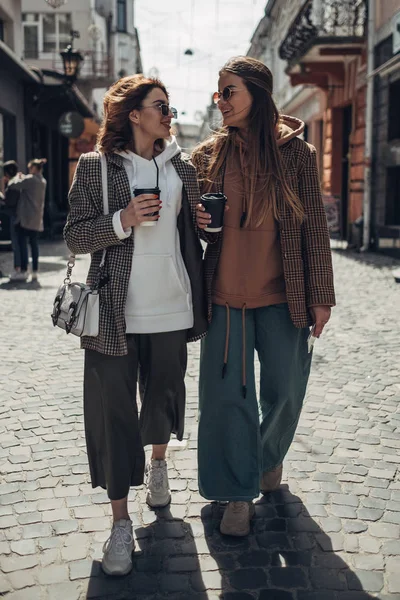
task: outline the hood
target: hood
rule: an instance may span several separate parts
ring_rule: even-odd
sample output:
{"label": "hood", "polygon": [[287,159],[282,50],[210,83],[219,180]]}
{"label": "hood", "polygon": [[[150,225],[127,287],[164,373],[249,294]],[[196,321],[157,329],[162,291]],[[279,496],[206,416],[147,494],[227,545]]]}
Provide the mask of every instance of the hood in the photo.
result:
{"label": "hood", "polygon": [[[280,115],[279,123],[277,126],[277,145],[281,146],[287,143],[287,142],[301,134],[305,128],[304,122],[295,117],[286,115]],[[241,132],[237,131],[235,138],[235,144],[243,148],[247,148],[247,141]]]}
{"label": "hood", "polygon": [[277,142],[278,146],[281,146],[287,143],[287,142],[301,134],[305,128],[304,122],[297,118],[292,116],[285,115],[281,115],[277,133]]}
{"label": "hood", "polygon": [[[174,135],[165,140],[165,145],[164,149],[155,159],[159,172],[159,184],[161,184],[161,180],[163,179],[165,183],[167,194],[167,204],[169,207],[171,200],[171,194],[167,174],[166,165],[176,155],[180,154],[181,150]],[[136,174],[139,162],[146,159],[129,150],[120,151],[115,151],[115,153],[121,156],[133,169],[133,175],[132,188],[137,187]]]}

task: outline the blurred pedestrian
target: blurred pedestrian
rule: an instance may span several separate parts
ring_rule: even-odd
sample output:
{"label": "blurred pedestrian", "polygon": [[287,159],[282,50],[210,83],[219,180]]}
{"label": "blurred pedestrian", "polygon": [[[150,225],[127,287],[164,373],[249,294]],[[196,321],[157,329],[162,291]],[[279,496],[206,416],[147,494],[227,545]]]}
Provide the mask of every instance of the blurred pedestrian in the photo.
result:
{"label": "blurred pedestrian", "polygon": [[28,264],[29,260],[28,249],[28,240],[30,245],[32,258],[32,281],[36,281],[38,277],[39,259],[38,233],[43,231],[43,219],[46,187],[47,183],[43,175],[43,167],[47,163],[47,159],[33,159],[28,164],[29,174],[25,176],[20,173],[11,181],[8,184],[8,189],[22,192],[18,204],[16,219],[16,233],[18,241],[21,261],[21,268],[14,278],[16,280],[26,281],[28,277]]}
{"label": "blurred pedestrian", "polygon": [[21,275],[21,257],[19,243],[15,227],[16,227],[17,212],[18,204],[20,197],[20,191],[15,189],[10,188],[8,184],[12,181],[19,171],[18,165],[16,161],[13,160],[3,163],[3,181],[4,187],[3,206],[2,210],[6,213],[9,218],[10,237],[12,242],[14,270],[10,276],[10,280],[18,280]]}
{"label": "blurred pedestrian", "polygon": [[[109,214],[103,215],[101,168],[100,155],[92,152],[81,156],[70,192],[70,211],[64,233],[68,247],[76,254],[93,254],[87,282],[92,285],[97,278],[104,248],[106,252],[105,269],[101,276],[99,333],[97,337],[82,337],[82,346],[85,350],[84,389],[85,430],[92,486],[105,488],[112,505],[113,525],[110,537],[104,546],[103,569],[108,575],[123,575],[131,570],[134,545],[131,521],[128,510],[129,487],[143,484],[145,465],[144,445],[152,445],[151,460],[147,467],[147,503],[153,508],[165,506],[171,501],[166,458],[166,451],[172,432],[181,440],[183,435],[185,410],[185,390],[184,379],[187,362],[187,342],[203,336],[207,327],[203,293],[202,250],[195,221],[199,192],[195,169],[181,151],[170,131],[171,120],[177,113],[170,105],[167,90],[158,79],[136,75],[122,78],[107,91],[104,102],[104,119],[98,138],[99,149],[105,154],[107,163]],[[141,408],[139,421],[135,394],[139,369]]]}
{"label": "blurred pedestrian", "polygon": [[[294,436],[300,414],[308,380],[312,355],[308,349],[309,326],[314,326],[314,336],[319,337],[330,317],[331,308],[335,303],[330,244],[325,213],[321,197],[315,148],[300,139],[305,125],[296,118],[280,115],[272,98],[273,81],[271,72],[263,63],[248,57],[237,57],[229,61],[221,70],[215,99],[223,116],[223,128],[214,133],[195,150],[192,159],[197,168],[203,191],[224,191],[229,203],[222,232],[212,234],[214,243],[208,245],[205,258],[210,323],[208,335],[202,343],[199,391],[200,408],[198,449],[200,494],[210,500],[229,501],[221,523],[221,533],[238,536],[248,535],[254,510],[253,499],[278,488],[282,477],[282,463]],[[260,393],[260,411],[257,402],[254,368],[254,349],[258,354],[261,366]],[[197,213],[198,226],[203,229],[210,223],[210,216],[200,203]]]}

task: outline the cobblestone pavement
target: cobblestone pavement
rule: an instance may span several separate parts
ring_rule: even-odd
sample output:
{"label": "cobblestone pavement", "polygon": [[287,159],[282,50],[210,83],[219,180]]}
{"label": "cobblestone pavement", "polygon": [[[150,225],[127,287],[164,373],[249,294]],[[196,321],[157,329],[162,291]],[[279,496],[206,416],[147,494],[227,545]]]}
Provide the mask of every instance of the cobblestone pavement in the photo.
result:
{"label": "cobblestone pavement", "polygon": [[[0,279],[0,595],[10,600],[77,600],[88,599],[191,600],[335,600],[400,599],[400,313],[400,287],[390,274],[395,262],[387,258],[334,252],[338,304],[324,338],[317,342],[309,390],[297,435],[285,464],[285,480],[280,491],[258,501],[251,534],[247,539],[222,538],[217,530],[221,508],[205,502],[198,494],[196,475],[196,417],[199,344],[191,345],[187,378],[188,399],[186,436],[183,443],[172,442],[169,454],[169,470],[174,499],[170,507],[153,513],[145,506],[143,489],[130,492],[130,506],[137,542],[132,575],[115,580],[103,576],[99,567],[103,544],[110,531],[110,510],[105,493],[89,486],[82,418],[82,355],[77,340],[52,327],[50,319],[51,301],[64,272],[65,248],[60,242],[43,244],[42,274],[39,284],[9,285],[6,279]],[[76,268],[76,279],[83,277],[89,261],[81,257]],[[0,253],[0,268],[7,273],[10,254]]]}

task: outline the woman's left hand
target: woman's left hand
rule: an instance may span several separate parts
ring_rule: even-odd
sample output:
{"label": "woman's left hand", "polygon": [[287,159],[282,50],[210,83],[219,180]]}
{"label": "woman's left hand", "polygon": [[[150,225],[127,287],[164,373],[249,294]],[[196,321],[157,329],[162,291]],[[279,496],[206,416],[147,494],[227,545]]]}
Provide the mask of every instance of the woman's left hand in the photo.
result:
{"label": "woman's left hand", "polygon": [[310,307],[310,311],[312,316],[315,327],[313,335],[318,338],[319,338],[323,331],[324,327],[330,319],[331,313],[331,306],[320,305],[322,306],[316,306]]}

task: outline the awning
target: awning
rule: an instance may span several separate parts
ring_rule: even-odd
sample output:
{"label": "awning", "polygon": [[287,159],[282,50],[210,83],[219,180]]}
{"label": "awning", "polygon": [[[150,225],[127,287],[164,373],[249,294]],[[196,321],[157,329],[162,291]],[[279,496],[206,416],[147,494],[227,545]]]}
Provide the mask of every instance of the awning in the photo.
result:
{"label": "awning", "polygon": [[0,64],[5,68],[13,71],[14,73],[17,72],[21,79],[28,82],[33,83],[31,82],[39,83],[40,81],[39,77],[21,60],[18,57],[4,42],[0,40]]}
{"label": "awning", "polygon": [[57,71],[44,69],[39,71],[41,78],[38,99],[38,112],[43,119],[48,121],[49,116],[58,119],[64,112],[73,111],[77,111],[85,118],[90,118],[98,120],[98,116],[76,85],[69,85],[65,83],[64,76]]}

